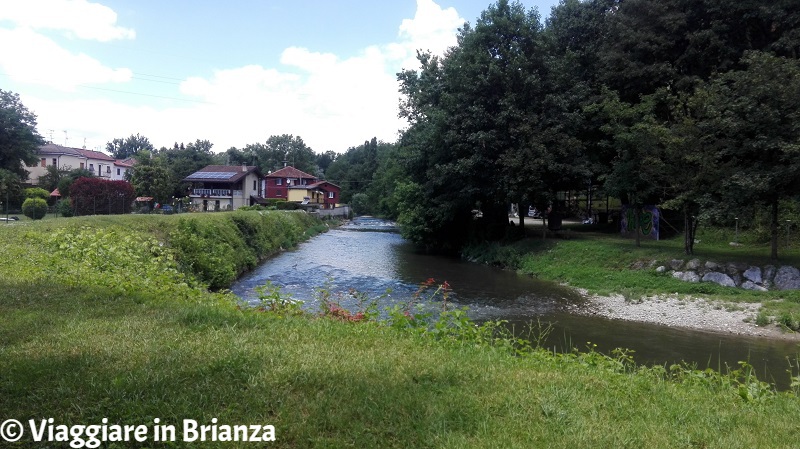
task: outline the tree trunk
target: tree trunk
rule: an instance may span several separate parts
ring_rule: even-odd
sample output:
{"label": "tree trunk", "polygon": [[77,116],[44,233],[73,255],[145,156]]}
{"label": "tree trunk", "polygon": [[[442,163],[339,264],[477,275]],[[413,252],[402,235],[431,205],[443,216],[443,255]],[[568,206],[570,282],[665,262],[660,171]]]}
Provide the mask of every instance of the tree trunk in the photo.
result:
{"label": "tree trunk", "polygon": [[771,220],[771,258],[773,261],[778,259],[778,200],[776,199],[772,201]]}
{"label": "tree trunk", "polygon": [[522,202],[518,202],[517,204],[518,204],[517,212],[519,220],[519,228],[520,234],[523,238],[526,236],[524,224],[524,220],[526,213],[527,215],[527,210],[522,209]]}
{"label": "tree trunk", "polygon": [[693,246],[695,241],[696,231],[698,224],[697,218],[693,216],[689,206],[684,206],[684,227],[685,231],[684,248],[686,255],[693,255]]}

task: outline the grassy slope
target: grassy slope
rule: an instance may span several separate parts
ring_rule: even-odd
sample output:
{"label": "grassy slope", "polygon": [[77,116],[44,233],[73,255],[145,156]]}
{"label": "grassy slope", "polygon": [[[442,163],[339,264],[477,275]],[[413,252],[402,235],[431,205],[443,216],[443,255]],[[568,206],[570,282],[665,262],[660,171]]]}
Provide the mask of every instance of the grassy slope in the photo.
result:
{"label": "grassy slope", "polygon": [[[56,418],[57,423],[90,424],[107,417],[112,423],[149,424],[155,418],[177,426],[183,418],[232,424],[275,424],[277,431],[276,447],[686,447],[792,447],[795,443],[800,400],[795,395],[752,392],[750,401],[744,401],[737,390],[711,382],[696,373],[685,373],[683,382],[667,381],[658,370],[620,369],[620,363],[594,354],[555,356],[536,351],[524,357],[511,357],[503,350],[470,343],[442,344],[371,323],[357,324],[304,317],[281,317],[235,308],[226,293],[206,293],[181,273],[168,271],[177,264],[160,252],[155,262],[139,255],[140,241],[117,243],[130,260],[125,274],[138,280],[129,290],[89,277],[87,264],[64,255],[78,249],[57,247],[40,232],[52,224],[0,229],[6,262],[0,273],[0,399],[0,419]],[[151,221],[99,220],[104,228],[98,235],[122,225],[135,234],[163,233],[175,224],[168,216]],[[91,254],[121,239],[99,239]],[[68,235],[94,232],[71,227],[88,221],[70,223]],[[223,447],[261,447],[246,443],[219,445]],[[117,269],[110,265],[104,274],[115,279]],[[178,447],[215,447],[194,443]],[[145,263],[157,263],[157,270],[148,270]],[[23,438],[24,446],[40,447]]]}
{"label": "grassy slope", "polygon": [[[659,274],[652,268],[632,269],[638,261],[647,264],[654,260],[663,265],[674,259],[688,260],[693,258],[721,262],[743,262],[760,266],[771,264],[800,266],[800,253],[796,245],[789,249],[782,248],[779,262],[770,261],[768,245],[750,242],[740,247],[730,247],[733,236],[718,230],[703,230],[699,234],[694,256],[686,256],[683,251],[682,237],[659,241],[643,240],[638,249],[632,239],[622,239],[616,234],[588,231],[589,227],[574,226],[570,233],[562,233],[562,237],[543,240],[539,237],[530,237],[507,246],[487,245],[468,250],[466,256],[477,261],[509,267],[539,278],[561,282],[602,295],[620,293],[628,297],[675,293],[733,302],[761,302],[769,314],[776,316],[783,312],[792,313],[800,318],[800,291],[782,291],[756,292],[724,287],[711,283],[688,283],[673,279],[669,273]],[[746,242],[749,236],[743,233],[740,238]]]}

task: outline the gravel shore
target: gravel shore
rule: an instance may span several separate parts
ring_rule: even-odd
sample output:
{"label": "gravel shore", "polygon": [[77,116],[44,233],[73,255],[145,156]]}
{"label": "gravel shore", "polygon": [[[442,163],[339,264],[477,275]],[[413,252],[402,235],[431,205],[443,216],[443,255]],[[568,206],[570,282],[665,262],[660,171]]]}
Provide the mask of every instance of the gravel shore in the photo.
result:
{"label": "gravel shore", "polygon": [[734,303],[714,302],[703,299],[689,297],[685,295],[666,295],[642,298],[641,301],[628,301],[621,295],[601,296],[588,294],[585,290],[577,289],[587,300],[586,304],[574,311],[588,315],[599,315],[607,318],[658,324],[668,326],[689,328],[721,333],[758,336],[788,340],[800,340],[800,333],[787,333],[774,324],[763,326],[755,326],[755,318],[761,305],[760,303]]}

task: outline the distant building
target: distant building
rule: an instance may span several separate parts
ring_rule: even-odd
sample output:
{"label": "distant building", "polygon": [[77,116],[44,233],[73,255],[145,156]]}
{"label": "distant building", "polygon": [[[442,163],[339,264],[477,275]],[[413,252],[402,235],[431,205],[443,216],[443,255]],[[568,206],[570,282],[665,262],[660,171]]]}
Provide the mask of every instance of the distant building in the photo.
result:
{"label": "distant building", "polygon": [[234,166],[211,165],[191,174],[181,181],[191,183],[189,191],[190,201],[197,210],[206,211],[234,210],[240,207],[253,205],[264,199],[263,190],[263,178],[257,166]]}
{"label": "distant building", "polygon": [[35,165],[25,167],[29,174],[28,182],[37,186],[39,177],[45,174],[48,166],[55,166],[59,169],[85,169],[91,172],[96,176],[108,180],[124,180],[128,171],[134,168],[135,160],[131,158],[118,160],[102,152],[77,148],[73,148],[50,143],[40,147],[38,151],[39,160]]}
{"label": "distant building", "polygon": [[320,180],[314,176],[299,170],[291,166],[287,166],[265,176],[266,183],[265,198],[278,199],[309,205],[316,205],[322,209],[333,209],[339,205],[341,187],[326,181]]}

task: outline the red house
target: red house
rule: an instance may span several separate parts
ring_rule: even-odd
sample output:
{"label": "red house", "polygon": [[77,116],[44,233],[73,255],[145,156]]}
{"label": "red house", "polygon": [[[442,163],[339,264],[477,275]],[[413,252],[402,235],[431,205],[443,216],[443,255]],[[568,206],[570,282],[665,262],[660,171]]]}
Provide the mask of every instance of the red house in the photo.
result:
{"label": "red house", "polygon": [[332,209],[339,205],[340,199],[340,187],[327,181],[317,179],[316,177],[290,166],[287,166],[265,176],[265,198],[278,199],[305,204],[315,204],[324,209]]}

